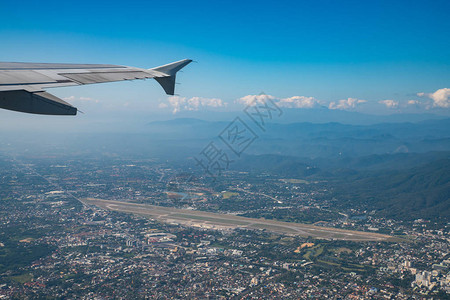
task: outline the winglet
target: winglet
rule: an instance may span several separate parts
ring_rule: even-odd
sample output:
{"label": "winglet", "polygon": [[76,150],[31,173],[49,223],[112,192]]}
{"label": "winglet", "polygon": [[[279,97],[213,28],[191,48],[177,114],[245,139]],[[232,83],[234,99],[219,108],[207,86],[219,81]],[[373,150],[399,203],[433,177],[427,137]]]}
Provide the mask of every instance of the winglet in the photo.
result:
{"label": "winglet", "polygon": [[155,71],[162,74],[160,76],[156,76],[155,79],[162,87],[166,93],[166,94],[170,95],[174,95],[175,85],[176,73],[180,70],[187,65],[193,61],[190,59],[186,59],[168,64],[158,67],[149,70]]}

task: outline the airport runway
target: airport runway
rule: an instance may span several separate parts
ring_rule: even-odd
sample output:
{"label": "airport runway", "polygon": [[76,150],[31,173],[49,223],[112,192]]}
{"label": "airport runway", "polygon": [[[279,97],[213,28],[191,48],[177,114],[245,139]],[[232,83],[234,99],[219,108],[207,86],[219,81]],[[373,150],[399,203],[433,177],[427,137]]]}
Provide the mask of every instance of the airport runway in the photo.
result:
{"label": "airport runway", "polygon": [[143,204],[139,204],[119,201],[105,200],[91,198],[81,199],[85,204],[92,205],[111,210],[136,214],[151,218],[163,222],[188,226],[215,229],[232,229],[236,228],[259,229],[264,229],[272,232],[289,235],[295,235],[305,237],[311,237],[321,239],[336,240],[359,241],[395,241],[394,237],[377,233],[347,230],[297,223],[276,221],[272,220],[249,218],[226,214],[215,213],[193,210],[172,208]]}

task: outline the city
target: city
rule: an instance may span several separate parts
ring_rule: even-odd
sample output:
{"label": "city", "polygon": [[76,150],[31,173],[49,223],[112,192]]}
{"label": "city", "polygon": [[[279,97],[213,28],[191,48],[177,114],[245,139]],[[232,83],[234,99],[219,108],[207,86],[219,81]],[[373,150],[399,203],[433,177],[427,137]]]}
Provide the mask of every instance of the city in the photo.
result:
{"label": "city", "polygon": [[[4,297],[21,298],[52,297],[111,298],[144,298],[148,296],[164,299],[177,298],[231,298],[256,299],[264,296],[297,298],[342,296],[379,299],[390,297],[407,299],[413,296],[445,297],[450,292],[448,224],[434,224],[418,219],[411,222],[402,222],[372,216],[370,212],[351,209],[344,211],[332,209],[333,204],[323,201],[327,183],[271,178],[252,178],[247,174],[228,172],[220,185],[228,189],[220,191],[206,181],[189,178],[164,164],[149,160],[93,159],[82,161],[72,160],[59,163],[55,157],[21,160],[1,156],[2,233],[0,238],[2,263],[0,294]],[[307,214],[304,223],[370,232],[382,232],[398,239],[394,241],[367,241],[357,242],[279,234],[262,229],[228,228],[207,228],[160,221],[136,214],[123,213],[85,204],[77,199],[93,197],[233,214],[256,216],[280,213],[280,219]],[[249,211],[244,210],[240,201],[245,201]],[[299,213],[286,213],[294,206]],[[265,197],[251,191],[263,193]]]}

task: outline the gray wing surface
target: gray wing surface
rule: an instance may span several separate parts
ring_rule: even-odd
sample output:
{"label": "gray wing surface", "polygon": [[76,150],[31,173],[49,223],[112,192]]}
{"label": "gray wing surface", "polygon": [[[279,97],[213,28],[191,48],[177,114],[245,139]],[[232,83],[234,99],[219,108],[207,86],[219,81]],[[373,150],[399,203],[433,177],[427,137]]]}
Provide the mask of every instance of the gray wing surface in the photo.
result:
{"label": "gray wing surface", "polygon": [[176,73],[193,60],[185,59],[173,63],[151,69],[144,69],[125,66],[93,64],[65,64],[31,63],[0,62],[0,108],[29,113],[52,115],[77,115],[77,109],[68,103],[44,91],[50,88],[129,80],[154,78],[163,88],[168,95],[174,95],[175,79]]}

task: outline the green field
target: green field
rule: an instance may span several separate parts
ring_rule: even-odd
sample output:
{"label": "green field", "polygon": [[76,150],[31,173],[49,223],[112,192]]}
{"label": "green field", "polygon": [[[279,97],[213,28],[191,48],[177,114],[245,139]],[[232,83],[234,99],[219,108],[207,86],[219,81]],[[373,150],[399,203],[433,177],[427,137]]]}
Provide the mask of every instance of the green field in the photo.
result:
{"label": "green field", "polygon": [[226,192],[222,193],[222,195],[223,199],[228,199],[234,196],[238,196],[239,194],[240,193],[232,192]]}
{"label": "green field", "polygon": [[22,284],[28,282],[32,280],[32,275],[28,273],[26,273],[21,275],[15,276],[11,276],[10,279],[14,281]]}
{"label": "green field", "polygon": [[312,258],[315,258],[319,256],[323,253],[324,249],[324,247],[320,245],[316,245],[315,247],[309,248],[303,256],[306,260],[312,260]]}

